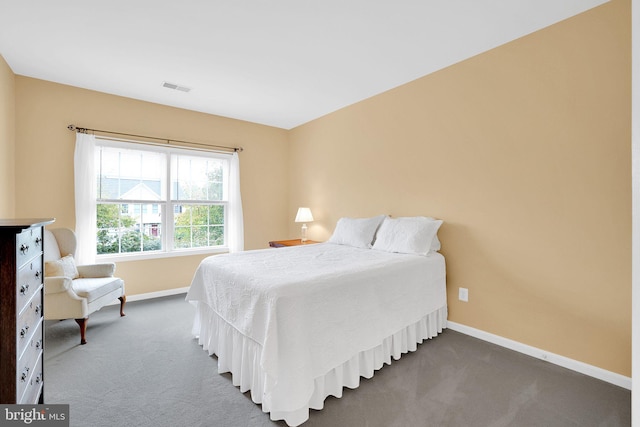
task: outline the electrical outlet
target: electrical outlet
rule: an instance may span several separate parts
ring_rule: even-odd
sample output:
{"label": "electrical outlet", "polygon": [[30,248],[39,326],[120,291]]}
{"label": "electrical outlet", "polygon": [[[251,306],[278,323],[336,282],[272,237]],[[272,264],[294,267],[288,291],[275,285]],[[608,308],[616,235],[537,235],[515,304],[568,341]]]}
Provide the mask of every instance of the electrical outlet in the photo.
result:
{"label": "electrical outlet", "polygon": [[459,300],[466,302],[468,302],[468,289],[466,288],[459,288]]}

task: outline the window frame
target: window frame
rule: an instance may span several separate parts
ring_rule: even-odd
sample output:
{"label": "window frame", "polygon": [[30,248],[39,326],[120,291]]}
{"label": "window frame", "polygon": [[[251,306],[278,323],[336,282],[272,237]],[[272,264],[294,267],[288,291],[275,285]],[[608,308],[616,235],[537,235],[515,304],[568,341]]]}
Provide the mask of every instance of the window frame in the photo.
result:
{"label": "window frame", "polygon": [[[97,241],[96,245],[96,260],[105,262],[112,261],[131,261],[197,255],[202,254],[212,254],[229,252],[228,232],[229,228],[229,191],[230,167],[232,153],[183,147],[165,146],[96,136],[94,158],[97,159],[97,151],[103,147],[128,149],[161,154],[165,156],[165,185],[162,189],[163,195],[159,201],[128,199],[101,199],[98,191],[94,203],[96,207],[100,204],[117,204],[122,205],[129,204],[129,210],[132,204],[151,205],[157,204],[161,220],[160,229],[162,246],[162,250],[152,251],[126,252],[103,254],[97,254]],[[172,159],[173,155],[183,155],[195,157],[218,159],[224,161],[223,185],[226,189],[222,192],[226,197],[219,201],[172,199],[171,195],[172,177]],[[191,248],[174,248],[175,208],[180,205],[224,206],[224,241],[223,245]],[[96,181],[100,175],[100,165],[96,164],[95,177]]]}

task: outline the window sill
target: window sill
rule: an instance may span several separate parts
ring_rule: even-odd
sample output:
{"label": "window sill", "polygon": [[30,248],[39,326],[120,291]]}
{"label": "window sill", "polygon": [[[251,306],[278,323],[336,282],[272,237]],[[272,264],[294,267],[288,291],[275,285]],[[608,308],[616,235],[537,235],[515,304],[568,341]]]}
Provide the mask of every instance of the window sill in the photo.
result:
{"label": "window sill", "polygon": [[219,247],[215,248],[191,249],[170,252],[160,251],[156,252],[136,253],[119,254],[97,255],[96,258],[96,262],[123,262],[147,260],[154,259],[170,258],[199,255],[215,255],[229,252],[228,247]]}

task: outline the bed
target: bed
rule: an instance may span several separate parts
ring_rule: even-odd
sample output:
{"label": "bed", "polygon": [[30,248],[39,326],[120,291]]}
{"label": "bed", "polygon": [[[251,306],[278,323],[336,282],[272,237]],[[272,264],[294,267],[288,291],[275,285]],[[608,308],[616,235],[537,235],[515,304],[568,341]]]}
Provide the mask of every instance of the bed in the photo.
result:
{"label": "bed", "polygon": [[[193,332],[204,349],[218,357],[218,373],[231,372],[233,382],[243,393],[250,390],[252,400],[269,413],[272,420],[283,420],[290,426],[302,425],[309,417],[309,409],[322,409],[326,396],[342,397],[343,387],[357,388],[361,377],[370,378],[376,370],[407,352],[416,350],[419,343],[440,333],[446,326],[445,258],[438,252],[437,230],[441,222],[428,218],[431,233],[421,237],[421,247],[407,245],[407,239],[386,225],[402,219],[375,217],[363,219],[340,219],[331,239],[325,243],[273,249],[256,250],[208,257],[197,268],[186,298],[197,306]],[[414,227],[409,227],[408,238],[416,240]],[[398,251],[398,235],[405,240]]]}

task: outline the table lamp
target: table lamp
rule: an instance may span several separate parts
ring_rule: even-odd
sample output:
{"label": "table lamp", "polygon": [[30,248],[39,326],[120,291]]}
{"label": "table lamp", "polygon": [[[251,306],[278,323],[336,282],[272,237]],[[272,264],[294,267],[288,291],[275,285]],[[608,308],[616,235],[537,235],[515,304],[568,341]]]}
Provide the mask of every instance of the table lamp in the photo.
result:
{"label": "table lamp", "polygon": [[313,222],[314,220],[310,208],[306,207],[300,207],[297,212],[296,219],[295,217],[295,222],[299,223],[303,223],[301,230],[301,242],[307,242],[307,227],[306,222]]}

